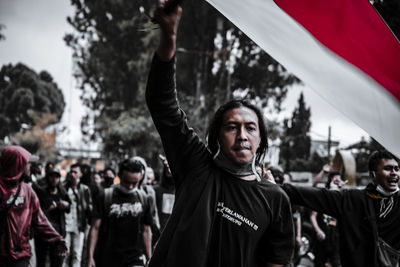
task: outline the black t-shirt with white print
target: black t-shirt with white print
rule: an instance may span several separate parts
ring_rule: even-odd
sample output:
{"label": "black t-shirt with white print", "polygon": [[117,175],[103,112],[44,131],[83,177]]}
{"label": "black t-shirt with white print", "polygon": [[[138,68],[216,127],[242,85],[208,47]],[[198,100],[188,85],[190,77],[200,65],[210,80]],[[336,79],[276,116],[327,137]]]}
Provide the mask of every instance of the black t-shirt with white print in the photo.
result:
{"label": "black t-shirt with white print", "polygon": [[[284,263],[287,259],[287,251],[291,246],[291,244],[287,244],[288,240],[292,240],[293,228],[291,213],[286,211],[290,210],[289,203],[285,194],[274,185],[264,181],[259,182],[255,180],[247,181],[227,175],[222,178],[222,184],[216,209],[217,213],[212,229],[213,229],[210,251],[208,262],[208,266],[217,267],[230,266],[228,267],[243,266],[266,266],[266,262],[275,263]],[[288,238],[282,238],[286,233]]]}
{"label": "black t-shirt with white print", "polygon": [[144,247],[142,234],[144,225],[151,225],[152,221],[152,217],[147,197],[139,189],[129,193],[123,191],[118,186],[113,189],[111,201],[108,206],[105,202],[105,196],[104,191],[99,194],[99,199],[96,204],[94,215],[95,218],[101,218],[102,220],[96,252],[96,265],[122,267],[136,265],[142,265],[143,261]]}

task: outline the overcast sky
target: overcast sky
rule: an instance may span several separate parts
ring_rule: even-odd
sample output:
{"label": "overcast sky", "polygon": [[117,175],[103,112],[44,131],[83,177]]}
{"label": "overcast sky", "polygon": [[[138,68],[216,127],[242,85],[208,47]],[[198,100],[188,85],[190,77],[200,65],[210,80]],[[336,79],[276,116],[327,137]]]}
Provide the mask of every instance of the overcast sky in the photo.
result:
{"label": "overcast sky", "polygon": [[[59,138],[59,141],[72,144],[74,146],[79,146],[81,137],[80,130],[80,120],[85,111],[79,99],[80,91],[76,89],[75,81],[72,75],[72,50],[66,46],[63,37],[65,33],[74,31],[66,21],[66,16],[74,14],[69,0],[0,0],[0,23],[6,26],[2,33],[7,37],[5,41],[0,41],[0,65],[11,63],[15,64],[19,62],[23,63],[37,72],[45,70],[51,74],[58,85],[63,91],[65,100],[67,104],[61,123],[69,128],[68,132]],[[290,117],[301,91],[303,91],[307,105],[311,107],[312,121],[311,136],[317,140],[327,139],[329,126],[331,126],[333,139],[340,141],[340,145],[343,147],[360,140],[361,136],[368,137],[368,134],[346,118],[324,101],[312,90],[303,86],[297,86],[291,90],[284,104],[284,112],[277,117]]]}

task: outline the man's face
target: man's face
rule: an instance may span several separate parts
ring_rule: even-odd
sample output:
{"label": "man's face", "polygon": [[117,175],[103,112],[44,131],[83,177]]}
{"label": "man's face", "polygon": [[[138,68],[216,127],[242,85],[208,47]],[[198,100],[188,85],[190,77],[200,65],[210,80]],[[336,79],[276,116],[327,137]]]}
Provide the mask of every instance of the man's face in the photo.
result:
{"label": "man's face", "polygon": [[399,174],[400,176],[398,163],[393,159],[381,159],[381,160],[377,168],[377,171],[372,174],[373,178],[375,175],[376,183],[377,183],[383,187],[386,191],[394,191],[398,189],[399,176]]}
{"label": "man's face", "polygon": [[114,173],[110,170],[107,170],[105,174],[105,178],[114,179],[115,177]]}
{"label": "man's face", "polygon": [[27,164],[26,165],[24,170],[24,174],[27,176],[30,176],[31,172],[30,171],[31,164],[29,163]]}
{"label": "man's face", "polygon": [[121,183],[130,189],[135,188],[143,178],[144,176],[144,172],[143,170],[140,172],[133,172],[123,171],[120,178],[121,178]]}
{"label": "man's face", "polygon": [[147,184],[151,185],[155,180],[155,176],[154,171],[153,169],[148,167],[146,171],[147,177]]}
{"label": "man's face", "polygon": [[60,181],[60,175],[56,173],[51,173],[48,178],[48,181],[51,187],[53,188],[57,187]]}
{"label": "man's face", "polygon": [[71,176],[73,180],[74,184],[78,183],[82,175],[82,173],[79,167],[74,167],[76,168],[72,168],[70,172]]}
{"label": "man's face", "polygon": [[246,107],[239,107],[241,108],[236,108],[226,111],[223,117],[222,123],[219,135],[219,143],[224,154],[234,162],[238,164],[245,164],[251,161],[256,152],[260,142],[260,135],[258,117],[254,111]]}

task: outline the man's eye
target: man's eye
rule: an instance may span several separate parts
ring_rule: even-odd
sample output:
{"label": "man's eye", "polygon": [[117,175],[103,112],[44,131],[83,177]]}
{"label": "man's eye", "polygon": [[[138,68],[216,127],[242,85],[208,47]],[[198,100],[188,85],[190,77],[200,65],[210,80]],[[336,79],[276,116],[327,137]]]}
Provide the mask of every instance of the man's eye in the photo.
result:
{"label": "man's eye", "polygon": [[248,129],[246,130],[250,131],[254,131],[257,129],[254,127],[250,126],[246,128]]}

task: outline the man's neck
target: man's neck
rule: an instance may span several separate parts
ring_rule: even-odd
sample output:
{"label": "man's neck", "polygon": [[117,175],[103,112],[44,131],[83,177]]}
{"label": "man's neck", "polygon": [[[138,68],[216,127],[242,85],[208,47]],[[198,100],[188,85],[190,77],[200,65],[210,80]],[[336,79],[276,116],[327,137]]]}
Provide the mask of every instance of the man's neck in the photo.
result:
{"label": "man's neck", "polygon": [[138,183],[134,184],[129,183],[125,183],[122,181],[120,182],[121,186],[122,186],[127,189],[130,190],[131,190],[137,187],[138,185]]}
{"label": "man's neck", "polygon": [[256,175],[252,174],[253,175],[243,176],[237,176],[237,178],[248,181],[256,180]]}
{"label": "man's neck", "polygon": [[58,193],[58,188],[57,187],[53,187],[51,188],[50,189],[50,194],[55,195]]}

